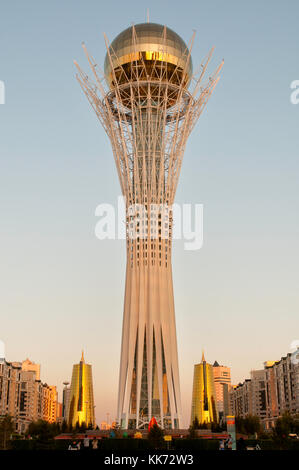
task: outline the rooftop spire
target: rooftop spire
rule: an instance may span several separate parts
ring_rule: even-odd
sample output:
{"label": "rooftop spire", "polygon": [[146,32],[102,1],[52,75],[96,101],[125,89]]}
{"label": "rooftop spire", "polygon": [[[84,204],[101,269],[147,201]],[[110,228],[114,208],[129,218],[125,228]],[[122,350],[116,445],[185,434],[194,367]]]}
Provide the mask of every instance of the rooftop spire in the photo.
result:
{"label": "rooftop spire", "polygon": [[202,362],[206,362],[205,359],[204,350],[202,350]]}
{"label": "rooftop spire", "polygon": [[82,349],[81,362],[85,362],[84,357],[84,352]]}

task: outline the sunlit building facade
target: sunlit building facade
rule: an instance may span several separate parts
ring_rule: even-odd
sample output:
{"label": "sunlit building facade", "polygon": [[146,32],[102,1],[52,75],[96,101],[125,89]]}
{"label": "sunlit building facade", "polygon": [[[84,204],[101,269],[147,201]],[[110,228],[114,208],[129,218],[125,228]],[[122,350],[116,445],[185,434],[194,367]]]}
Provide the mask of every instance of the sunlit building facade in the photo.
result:
{"label": "sunlit building facade", "polygon": [[206,424],[213,423],[218,423],[219,417],[217,407],[216,392],[214,379],[213,366],[207,363],[204,354],[203,352],[201,363],[194,366],[193,388],[191,416],[191,426],[197,417],[199,424],[206,423]]}
{"label": "sunlit building facade", "polygon": [[213,369],[215,388],[216,396],[217,408],[219,415],[219,419],[225,421],[226,416],[230,415],[229,397],[229,393],[232,387],[231,382],[231,371],[229,367],[220,365],[216,360],[213,365]]}
{"label": "sunlit building facade", "polygon": [[26,360],[22,362],[22,366],[21,366],[23,371],[31,371],[35,372],[35,378],[36,380],[40,380],[40,364],[35,363],[27,358]]}
{"label": "sunlit building facade", "polygon": [[70,390],[68,416],[68,424],[75,427],[77,423],[80,425],[84,423],[90,428],[95,428],[94,402],[92,372],[92,366],[85,363],[83,351],[79,364],[74,364],[73,369]]}
{"label": "sunlit building facade", "polygon": [[266,361],[264,364],[264,369],[250,371],[250,378],[239,384],[230,392],[230,400],[232,412],[235,416],[244,417],[250,415],[255,415],[259,417],[265,429],[271,429],[275,424],[276,420],[286,412],[292,415],[299,415],[299,350],[298,352],[298,359],[294,357],[294,353],[289,353],[278,361]]}
{"label": "sunlit building facade", "polygon": [[58,413],[59,415],[58,410],[59,405],[58,400],[58,395],[57,391],[56,386],[52,386],[45,384],[44,383],[42,394],[43,392],[42,403],[42,411],[43,419],[49,423],[53,423],[57,421]]}
{"label": "sunlit building facade", "polygon": [[22,362],[7,362],[5,359],[0,362],[0,415],[9,414],[13,419],[16,433],[25,433],[30,423],[41,419],[52,423],[57,420],[57,394],[55,386],[49,386],[41,382],[40,377],[40,365],[32,362],[28,359]]}
{"label": "sunlit building facade", "polygon": [[104,66],[104,76],[101,77],[96,64],[83,45],[93,75],[90,79],[76,63],[79,83],[111,141],[122,192],[126,202],[127,260],[117,419],[122,428],[146,429],[152,417],[156,418],[158,425],[164,428],[179,428],[181,418],[181,404],[172,273],[172,209],[185,147],[189,135],[206,104],[218,80],[219,67],[205,83],[201,83],[212,53],[202,65],[200,75],[193,75],[191,50],[179,36],[168,27],[152,23],[142,23],[128,28],[119,34],[110,45],[107,39],[107,53]]}

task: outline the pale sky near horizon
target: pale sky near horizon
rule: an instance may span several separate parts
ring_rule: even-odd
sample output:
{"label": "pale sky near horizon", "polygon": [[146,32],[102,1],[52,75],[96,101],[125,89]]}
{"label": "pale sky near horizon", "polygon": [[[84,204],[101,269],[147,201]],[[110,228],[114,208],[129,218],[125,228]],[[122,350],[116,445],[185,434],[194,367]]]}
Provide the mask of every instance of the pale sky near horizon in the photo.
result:
{"label": "pale sky near horizon", "polygon": [[299,79],[298,1],[216,1],[211,3],[194,0],[108,2],[71,0],[46,2],[14,0],[2,3],[0,14],[0,79],[5,83],[6,103],[0,106],[0,205],[1,223],[0,292],[1,340],[5,341],[7,361],[20,361],[28,358],[41,364],[41,377],[44,382],[57,385],[60,393],[63,381],[71,378],[72,365],[80,360],[82,347],[93,370],[97,422],[116,415],[125,271],[125,241],[99,241],[94,234],[96,222],[95,209],[99,203],[116,204],[120,189],[110,143],[75,79],[74,58],[89,74],[88,65],[81,47],[82,40],[100,65],[105,57],[104,31],[111,41],[125,27],[145,21],[146,9],[150,7],[150,20],[173,28],[187,43],[193,31],[197,32],[192,56],[195,69],[214,44],[215,52],[210,71],[224,58],[225,62],[220,81],[204,113],[188,141],[175,202],[204,204],[204,244],[200,251],[184,251],[182,241],[174,241],[173,270],[181,386],[185,426],[189,424],[194,363],[200,362],[203,347],[208,361],[230,366],[234,383],[244,380],[252,369],[262,368],[265,360],[277,360],[289,351],[291,342],[299,338],[299,260],[298,239],[299,179],[298,146],[299,106],[290,103],[291,81]]}

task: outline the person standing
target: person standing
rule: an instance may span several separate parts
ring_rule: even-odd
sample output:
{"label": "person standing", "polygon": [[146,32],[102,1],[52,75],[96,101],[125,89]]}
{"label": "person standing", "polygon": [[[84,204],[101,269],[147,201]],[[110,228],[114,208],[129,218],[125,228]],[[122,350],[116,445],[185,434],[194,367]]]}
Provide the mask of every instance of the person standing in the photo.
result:
{"label": "person standing", "polygon": [[98,448],[98,441],[96,437],[94,437],[94,439],[92,441],[92,448],[93,450],[97,450]]}
{"label": "person standing", "polygon": [[76,441],[73,441],[73,442],[69,444],[68,449],[69,450],[78,450],[78,447]]}
{"label": "person standing", "polygon": [[88,450],[89,448],[89,439],[87,434],[86,433],[83,441],[83,446],[84,450]]}
{"label": "person standing", "polygon": [[245,451],[246,449],[245,443],[243,438],[241,437],[238,442],[237,445],[237,450],[241,451]]}

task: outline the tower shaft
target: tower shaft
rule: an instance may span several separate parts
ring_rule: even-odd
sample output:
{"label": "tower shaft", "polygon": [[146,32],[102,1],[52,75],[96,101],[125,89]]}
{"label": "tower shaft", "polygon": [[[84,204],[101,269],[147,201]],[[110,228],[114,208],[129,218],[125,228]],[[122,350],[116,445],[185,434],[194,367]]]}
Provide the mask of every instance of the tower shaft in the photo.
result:
{"label": "tower shaft", "polygon": [[145,428],[153,415],[157,420],[158,424],[166,428],[178,427],[179,418],[181,417],[177,351],[174,311],[171,268],[155,264],[139,269],[137,264],[128,262],[125,297],[123,331],[121,357],[118,408],[118,414],[124,428]]}
{"label": "tower shaft", "polygon": [[131,185],[132,193],[126,194],[127,208],[127,261],[125,299],[118,402],[118,417],[123,428],[146,428],[151,418],[155,417],[159,425],[165,428],[178,428],[181,410],[173,293],[171,263],[171,240],[172,222],[171,213],[167,212],[169,196],[166,183],[168,161],[163,152],[163,110],[148,97],[136,111],[131,126],[131,132],[134,139],[135,154],[132,160]]}

